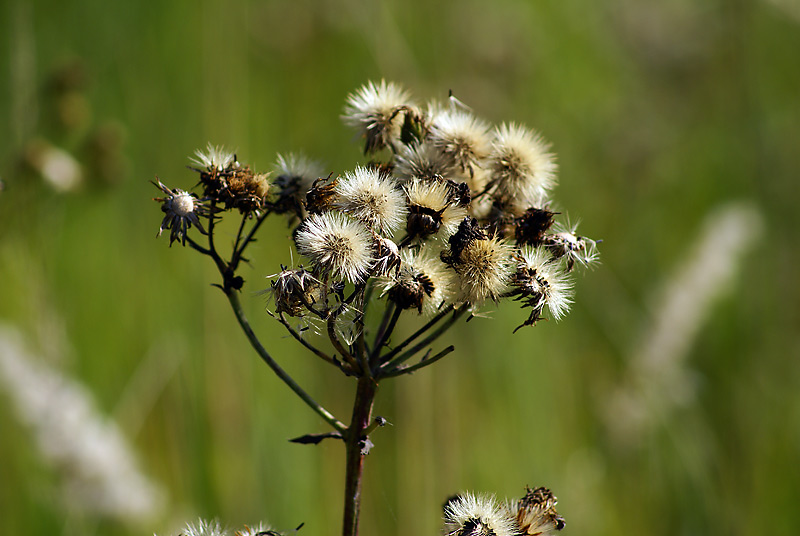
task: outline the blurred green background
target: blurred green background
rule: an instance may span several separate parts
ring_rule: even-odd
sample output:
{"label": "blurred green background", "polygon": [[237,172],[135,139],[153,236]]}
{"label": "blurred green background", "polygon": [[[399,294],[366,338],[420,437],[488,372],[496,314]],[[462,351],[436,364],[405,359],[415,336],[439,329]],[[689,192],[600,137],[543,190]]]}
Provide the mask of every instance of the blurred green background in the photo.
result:
{"label": "blurred green background", "polygon": [[[620,0],[389,2],[326,1],[72,2],[5,0],[0,17],[0,322],[21,332],[31,356],[88,388],[100,413],[115,420],[134,450],[140,469],[161,491],[161,509],[131,520],[92,514],[63,498],[72,471],[44,462],[32,427],[25,424],[6,378],[0,408],[0,534],[174,534],[186,520],[216,517],[233,528],[263,520],[284,531],[305,522],[300,534],[334,535],[340,532],[344,449],[330,440],[316,447],[289,444],[286,439],[327,429],[258,360],[235,324],[209,260],[155,235],[161,218],[152,179],[188,189],[197,177],[184,168],[192,152],[210,142],[236,149],[241,160],[268,171],[277,152],[304,151],[339,173],[362,161],[361,146],[338,119],[347,94],[369,80],[389,79],[408,87],[418,99],[444,98],[449,90],[489,122],[518,121],[542,132],[558,154],[561,172],[555,199],[587,235],[602,239],[602,264],[578,279],[576,304],[566,320],[510,333],[526,314],[509,304],[448,334],[458,352],[412,377],[383,383],[375,410],[394,425],[375,432],[363,489],[362,535],[439,534],[442,501],[462,489],[519,498],[526,485],[551,487],[568,524],[564,534],[800,534],[800,328],[798,173],[800,169],[800,4],[795,0]],[[354,385],[303,353],[264,312],[265,277],[291,261],[286,225],[275,218],[254,248],[241,299],[272,354],[319,400],[345,420]],[[711,254],[735,274],[722,293],[707,299],[704,288],[677,282],[666,295],[683,290],[689,295],[671,321],[659,312],[658,296],[691,255],[708,215],[731,202],[746,203],[742,255]],[[642,366],[652,326],[661,322],[680,348],[665,365]]]}

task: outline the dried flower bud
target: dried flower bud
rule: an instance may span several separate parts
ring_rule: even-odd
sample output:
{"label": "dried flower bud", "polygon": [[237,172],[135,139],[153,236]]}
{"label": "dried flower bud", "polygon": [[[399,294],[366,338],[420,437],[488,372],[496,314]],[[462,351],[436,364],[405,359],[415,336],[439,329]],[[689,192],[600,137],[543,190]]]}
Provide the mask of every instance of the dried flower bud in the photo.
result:
{"label": "dried flower bud", "polygon": [[455,202],[460,198],[454,195],[454,189],[446,182],[442,180],[413,180],[404,187],[408,199],[408,208],[407,231],[411,238],[419,237],[424,239],[441,231],[446,235],[454,233],[467,213],[466,209]]}
{"label": "dried flower bud", "polygon": [[405,249],[400,253],[401,263],[399,271],[395,276],[383,282],[383,293],[401,309],[417,309],[418,313],[427,315],[434,314],[444,302],[452,300],[453,286],[453,278],[447,268],[427,246],[416,250]]}
{"label": "dried flower bud", "polygon": [[306,209],[309,214],[320,214],[331,210],[334,208],[336,197],[336,186],[339,180],[335,178],[330,182],[326,184],[327,181],[331,180],[332,174],[325,178],[319,178],[314,181],[311,188],[306,194]]}
{"label": "dried flower bud", "polygon": [[563,529],[566,521],[556,511],[557,500],[550,490],[544,487],[540,487],[533,490],[527,488],[526,495],[518,501],[517,506],[516,520],[523,536],[529,536],[548,535]]}
{"label": "dried flower bud", "polygon": [[401,265],[401,259],[397,245],[392,240],[375,235],[373,245],[374,258],[376,259],[375,264],[372,271],[374,275],[381,276],[389,275],[392,270],[398,272]]}
{"label": "dried flower bud", "polygon": [[153,199],[162,203],[161,209],[165,214],[157,235],[160,236],[164,229],[170,229],[170,247],[175,240],[180,239],[182,245],[185,245],[186,233],[194,224],[202,234],[207,234],[200,222],[198,216],[205,217],[211,213],[210,208],[203,204],[201,200],[197,199],[196,195],[180,189],[170,189],[158,180],[152,183],[167,196]]}
{"label": "dried flower bud", "polygon": [[515,219],[515,229],[514,233],[518,245],[531,245],[536,246],[543,242],[546,231],[552,226],[554,213],[546,209],[531,207],[524,212],[521,216]]}
{"label": "dried flower bud", "polygon": [[271,284],[270,291],[276,306],[275,313],[285,313],[291,316],[302,316],[309,305],[314,305],[319,297],[320,283],[311,273],[303,269],[284,269],[278,274],[273,274],[270,278],[277,277]]}

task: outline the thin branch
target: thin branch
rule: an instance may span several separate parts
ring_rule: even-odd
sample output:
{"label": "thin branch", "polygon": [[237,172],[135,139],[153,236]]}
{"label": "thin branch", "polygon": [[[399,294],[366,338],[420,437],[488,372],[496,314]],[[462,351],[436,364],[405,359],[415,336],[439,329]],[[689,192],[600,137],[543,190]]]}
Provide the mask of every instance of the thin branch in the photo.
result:
{"label": "thin branch", "polygon": [[454,346],[450,345],[431,358],[425,359],[412,366],[405,367],[399,366],[382,374],[382,377],[396,377],[405,374],[409,374],[432,364],[446,356],[455,350]]}
{"label": "thin branch", "polygon": [[401,343],[386,354],[380,358],[380,362],[384,363],[390,360],[400,352],[405,347],[427,331],[451,312],[453,309],[453,305],[448,305],[428,322]]}
{"label": "thin branch", "polygon": [[296,383],[293,378],[278,365],[263,346],[251,327],[246,317],[239,301],[238,295],[235,291],[229,290],[226,294],[238,321],[253,347],[262,359],[285,384],[301,398],[305,403],[338,432],[344,433],[348,428],[317,402]]}
{"label": "thin branch", "polygon": [[325,361],[339,368],[337,361],[312,345],[307,340],[303,339],[299,333],[286,321],[282,312],[281,312],[277,318],[278,320],[296,340],[313,353]]}
{"label": "thin branch", "polygon": [[[429,345],[433,342],[446,331],[466,312],[466,307],[454,312],[451,318],[437,328],[434,332],[429,335],[422,341],[414,346],[410,349],[381,366],[381,370],[394,371],[398,366]],[[383,377],[383,373],[379,373],[377,377]]]}

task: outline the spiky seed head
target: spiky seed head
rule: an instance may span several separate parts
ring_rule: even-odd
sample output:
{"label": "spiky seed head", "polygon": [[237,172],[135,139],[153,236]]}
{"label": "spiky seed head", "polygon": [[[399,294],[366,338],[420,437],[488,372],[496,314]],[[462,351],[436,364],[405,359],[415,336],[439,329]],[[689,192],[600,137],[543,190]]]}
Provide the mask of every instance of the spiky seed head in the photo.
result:
{"label": "spiky seed head", "polygon": [[537,133],[512,123],[502,125],[494,131],[494,138],[491,151],[487,160],[487,168],[491,174],[490,182],[496,196],[508,202],[517,199],[523,199],[532,204],[543,204],[549,191],[555,186],[557,166],[554,155],[549,152],[549,145]]}
{"label": "spiky seed head", "polygon": [[547,536],[563,529],[566,521],[556,511],[557,500],[550,490],[544,487],[533,489],[527,488],[526,495],[516,503],[516,520],[523,536]]}
{"label": "spiky seed head", "polygon": [[335,203],[336,207],[360,221],[379,234],[390,237],[406,218],[405,196],[401,190],[395,186],[395,182],[390,175],[386,174],[375,168],[357,167],[355,171],[346,173],[344,178],[339,181],[335,188],[338,197]]}
{"label": "spiky seed head", "polygon": [[454,235],[449,238],[450,248],[442,252],[441,259],[455,270],[459,277],[460,285],[459,301],[478,306],[488,299],[496,301],[507,287],[513,270],[511,258],[513,248],[503,240],[487,234],[474,219],[465,218]]}
{"label": "spiky seed head", "polygon": [[409,93],[396,84],[383,81],[377,84],[370,82],[352,94],[348,95],[344,112],[342,118],[347,125],[355,127],[365,139],[365,154],[373,153],[385,147],[396,148],[400,140],[403,125],[405,121],[405,112],[414,108]]}
{"label": "spiky seed head", "polygon": [[156,236],[160,236],[164,229],[170,229],[170,247],[175,240],[181,239],[181,245],[185,245],[186,235],[190,226],[195,225],[201,233],[207,234],[198,218],[210,215],[210,209],[194,194],[178,188],[170,189],[158,180],[152,183],[167,196],[153,199],[161,204],[161,209],[165,214]]}
{"label": "spiky seed head", "polygon": [[322,169],[319,164],[301,155],[291,153],[287,155],[278,154],[274,168],[277,176],[273,184],[278,193],[272,205],[272,210],[277,213],[288,214],[301,219],[306,216],[304,204],[307,192],[311,189],[313,182],[322,176]]}
{"label": "spiky seed head", "polygon": [[401,267],[394,277],[387,278],[382,281],[383,293],[401,309],[416,309],[419,314],[432,315],[446,302],[453,300],[454,283],[452,274],[428,245],[418,249],[405,249],[400,253]]}
{"label": "spiky seed head", "polygon": [[217,520],[209,521],[199,519],[197,523],[187,523],[186,527],[181,531],[180,536],[228,536],[228,531],[223,528]]}
{"label": "spiky seed head", "polygon": [[481,167],[480,162],[488,155],[490,147],[490,141],[488,125],[467,111],[451,107],[435,111],[432,120],[432,125],[429,137],[430,142],[444,154],[457,168],[471,176],[474,174],[476,168]]}
{"label": "spiky seed head", "polygon": [[305,197],[305,208],[309,214],[317,214],[326,212],[334,209],[337,196],[336,189],[338,178],[333,178],[331,175],[326,178],[318,178],[312,184]]}
{"label": "spiky seed head", "polygon": [[396,157],[394,173],[402,180],[418,179],[423,180],[448,176],[452,167],[452,162],[436,147],[431,143],[426,142],[422,143],[404,146]]}
{"label": "spiky seed head", "polygon": [[192,162],[202,167],[209,173],[215,171],[220,172],[232,169],[239,166],[234,152],[228,151],[222,146],[215,146],[209,143],[205,150],[196,149]]}
{"label": "spiky seed head", "polygon": [[414,179],[403,187],[408,199],[408,208],[407,231],[409,236],[425,238],[438,233],[447,236],[452,235],[458,228],[459,223],[463,220],[467,213],[467,209],[459,204],[453,193],[453,188],[444,180],[422,180]]}
{"label": "spiky seed head", "polygon": [[465,493],[449,500],[444,507],[444,536],[515,536],[517,532],[515,517],[507,508],[497,502],[495,498],[490,496],[477,496],[470,493]]}
{"label": "spiky seed head", "polygon": [[516,263],[516,271],[512,277],[512,285],[518,293],[517,299],[523,303],[523,307],[530,307],[531,311],[528,319],[521,325],[517,329],[527,325],[533,325],[540,319],[544,306],[548,308],[552,317],[557,321],[565,316],[572,301],[573,285],[563,264],[556,261],[546,247],[531,247],[527,246],[520,249],[514,256]]}
{"label": "spiky seed head", "polygon": [[312,215],[302,223],[295,236],[298,252],[310,259],[317,273],[328,275],[338,279],[344,279],[352,283],[358,283],[368,276],[375,261],[372,251],[372,235],[364,225],[338,212],[326,212]]}

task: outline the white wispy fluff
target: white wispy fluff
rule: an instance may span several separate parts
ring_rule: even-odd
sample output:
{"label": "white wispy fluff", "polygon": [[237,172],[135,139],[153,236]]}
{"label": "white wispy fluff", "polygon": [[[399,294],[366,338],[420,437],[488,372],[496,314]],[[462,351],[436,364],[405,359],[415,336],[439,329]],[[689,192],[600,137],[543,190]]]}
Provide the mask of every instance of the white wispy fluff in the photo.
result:
{"label": "white wispy fluff", "polygon": [[38,449],[46,461],[64,475],[63,485],[67,504],[88,513],[115,517],[132,521],[156,516],[163,505],[163,491],[140,472],[131,448],[114,422],[99,413],[89,393],[83,385],[37,359],[28,352],[17,329],[0,324],[0,384],[8,394],[21,420],[31,429]]}
{"label": "white wispy fluff", "polygon": [[205,168],[209,171],[215,170],[222,171],[236,164],[236,157],[234,152],[225,150],[223,146],[215,146],[209,143],[205,151],[199,150],[195,150],[195,156],[191,158],[192,162]]}
{"label": "white wispy fluff", "polygon": [[510,200],[521,198],[534,205],[540,205],[545,201],[548,191],[555,187],[557,166],[553,154],[549,152],[549,144],[542,139],[540,135],[524,127],[512,123],[502,125],[494,131],[494,138],[487,165],[491,173],[491,181],[501,199]]}
{"label": "white wispy fluff", "polygon": [[626,380],[612,397],[607,410],[607,421],[611,432],[615,438],[627,443],[635,443],[648,426],[659,418],[664,418],[673,408],[689,403],[694,395],[691,373],[686,362],[698,334],[705,324],[715,304],[732,286],[744,256],[763,232],[763,220],[760,212],[748,203],[731,203],[716,210],[707,217],[700,235],[683,263],[665,283],[659,293],[653,309],[652,323],[644,332],[629,361],[630,367]]}
{"label": "white wispy fluff", "polygon": [[358,166],[353,172],[346,172],[345,177],[337,182],[335,190],[338,195],[336,207],[349,214],[382,235],[391,237],[396,229],[405,221],[406,215],[405,197],[402,190],[395,187],[395,182],[390,175],[383,173],[376,169]]}
{"label": "white wispy fluff", "polygon": [[445,536],[466,536],[476,534],[493,534],[497,536],[511,536],[518,533],[516,521],[513,514],[492,496],[475,495],[471,493],[465,493],[448,502],[444,508]]}

